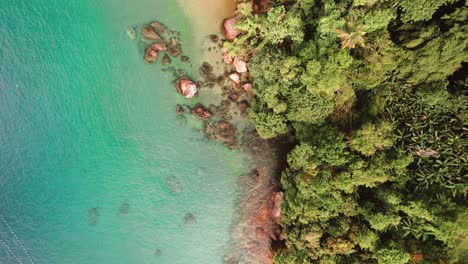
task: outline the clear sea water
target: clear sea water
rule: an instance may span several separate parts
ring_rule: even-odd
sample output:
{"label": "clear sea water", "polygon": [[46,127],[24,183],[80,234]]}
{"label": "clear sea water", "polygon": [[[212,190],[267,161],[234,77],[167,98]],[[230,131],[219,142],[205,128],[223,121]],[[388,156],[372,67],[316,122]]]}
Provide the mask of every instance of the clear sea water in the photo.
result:
{"label": "clear sea water", "polygon": [[[117,263],[220,263],[228,242],[237,191],[237,176],[246,170],[243,155],[205,140],[198,130],[200,124],[189,117],[187,123],[177,122],[174,104],[188,102],[175,93],[170,75],[162,72],[160,65],[149,65],[142,61],[142,44],[127,37],[126,30],[130,25],[140,25],[156,18],[182,34],[186,53],[191,56],[198,47],[189,45],[192,34],[189,21],[184,16],[174,0],[0,0],[0,263],[72,264]],[[197,223],[187,226],[183,220],[186,213],[194,213]],[[171,186],[181,192],[171,192]]]}

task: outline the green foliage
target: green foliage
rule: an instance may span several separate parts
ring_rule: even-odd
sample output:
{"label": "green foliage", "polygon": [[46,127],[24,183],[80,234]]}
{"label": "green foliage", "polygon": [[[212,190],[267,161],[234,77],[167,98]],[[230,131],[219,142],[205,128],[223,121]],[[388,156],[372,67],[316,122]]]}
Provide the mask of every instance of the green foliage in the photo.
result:
{"label": "green foliage", "polygon": [[353,149],[366,156],[372,156],[376,151],[381,150],[388,148],[392,146],[394,141],[392,137],[393,127],[389,122],[383,122],[377,125],[371,123],[367,123],[362,126],[360,130],[355,130],[351,135],[351,144]]}
{"label": "green foliage", "polygon": [[280,222],[287,247],[275,255],[275,263],[409,263],[412,256],[422,256],[425,263],[463,259],[459,251],[468,236],[466,229],[467,209],[465,199],[468,192],[467,115],[466,80],[447,81],[467,61],[468,9],[461,0],[422,1],[400,0],[300,0],[294,1],[270,0],[271,9],[265,14],[253,14],[248,0],[239,6],[241,19],[238,26],[244,33],[227,48],[253,56],[248,65],[255,84],[251,118],[261,137],[270,138],[287,133],[296,136],[297,144],[287,156],[288,168],[282,173],[281,184],[285,194]]}
{"label": "green foliage", "polygon": [[379,264],[405,264],[409,262],[410,260],[410,254],[400,249],[380,249],[382,250],[378,250],[375,254],[375,257],[377,260]]}
{"label": "green foliage", "polygon": [[440,7],[448,3],[453,3],[455,0],[420,0],[416,1],[410,0],[400,0],[399,3],[402,10],[402,18],[401,18],[403,22],[410,22],[423,21],[431,19],[433,15],[438,9]]}

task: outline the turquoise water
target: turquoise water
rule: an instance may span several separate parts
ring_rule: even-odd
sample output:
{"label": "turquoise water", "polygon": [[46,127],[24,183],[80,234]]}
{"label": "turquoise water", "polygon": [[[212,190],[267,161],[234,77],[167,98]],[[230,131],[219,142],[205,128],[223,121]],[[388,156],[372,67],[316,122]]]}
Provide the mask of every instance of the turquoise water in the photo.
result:
{"label": "turquoise water", "polygon": [[[162,72],[160,65],[148,65],[142,61],[141,44],[128,38],[125,31],[128,26],[158,19],[182,33],[184,43],[190,43],[190,25],[173,0],[81,0],[0,0],[0,263],[175,263],[219,263],[225,251],[234,212],[234,202],[237,192],[237,178],[245,169],[242,155],[205,140],[196,127],[197,122],[190,118],[186,124],[177,122],[174,111],[176,103],[186,102],[173,89],[170,76]],[[186,213],[194,213],[197,223],[186,225],[183,220]],[[183,45],[189,55],[197,48]]]}

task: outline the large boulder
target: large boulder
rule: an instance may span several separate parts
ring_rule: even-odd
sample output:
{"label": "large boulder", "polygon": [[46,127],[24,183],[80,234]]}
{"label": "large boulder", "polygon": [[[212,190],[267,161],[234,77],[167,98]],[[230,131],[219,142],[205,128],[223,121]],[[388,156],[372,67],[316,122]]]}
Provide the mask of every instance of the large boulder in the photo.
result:
{"label": "large boulder", "polygon": [[201,120],[207,120],[214,116],[213,115],[208,109],[201,104],[196,104],[192,110],[191,113],[196,117]]}
{"label": "large boulder", "polygon": [[246,62],[236,57],[234,60],[234,64],[236,71],[236,72],[240,73],[244,73],[248,71],[247,64]]}
{"label": "large boulder", "polygon": [[152,63],[156,61],[157,61],[158,56],[158,52],[151,47],[147,47],[145,51],[145,53],[144,58],[147,62]]}
{"label": "large boulder", "polygon": [[151,40],[160,40],[161,38],[153,29],[151,26],[144,26],[142,29],[142,33],[145,38]]}
{"label": "large boulder", "polygon": [[241,32],[241,31],[235,28],[235,24],[237,23],[238,19],[236,16],[234,17],[228,18],[224,20],[223,24],[224,28],[225,38],[229,41],[233,41]]}
{"label": "large boulder", "polygon": [[187,98],[192,98],[197,92],[197,87],[195,83],[191,80],[186,77],[183,77],[181,78],[175,82],[176,90],[182,95]]}
{"label": "large boulder", "polygon": [[167,33],[168,31],[167,27],[161,23],[160,23],[156,21],[155,21],[151,23],[150,22],[150,26],[160,35],[163,35]]}

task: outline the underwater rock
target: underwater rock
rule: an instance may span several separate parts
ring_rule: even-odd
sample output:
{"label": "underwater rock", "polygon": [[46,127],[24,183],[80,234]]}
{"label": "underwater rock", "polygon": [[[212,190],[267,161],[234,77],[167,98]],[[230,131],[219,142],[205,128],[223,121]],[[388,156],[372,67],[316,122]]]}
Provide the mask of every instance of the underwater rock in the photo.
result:
{"label": "underwater rock", "polygon": [[185,110],[184,110],[183,106],[178,104],[176,107],[176,111],[177,115],[184,115]]}
{"label": "underwater rock", "polygon": [[142,33],[145,38],[151,40],[160,40],[161,38],[153,29],[151,26],[144,26],[142,29]]}
{"label": "underwater rock", "polygon": [[234,64],[236,71],[236,72],[240,73],[244,73],[248,71],[247,64],[246,62],[236,57],[234,60]]}
{"label": "underwater rock", "polygon": [[209,38],[215,45],[219,40],[218,36],[214,34],[212,35],[210,35]]}
{"label": "underwater rock", "polygon": [[166,188],[172,193],[175,194],[181,193],[182,191],[182,186],[179,180],[174,176],[169,176],[171,177],[166,178],[165,183]]}
{"label": "underwater rock", "polygon": [[184,217],[184,223],[188,225],[192,225],[197,223],[195,216],[191,213],[187,213]]}
{"label": "underwater rock", "polygon": [[167,33],[168,31],[167,27],[161,23],[156,21],[154,21],[150,23],[150,25],[159,35],[163,35]]}
{"label": "underwater rock", "polygon": [[190,60],[189,57],[185,56],[181,56],[181,58],[180,58],[182,62],[189,63]]}
{"label": "underwater rock", "polygon": [[175,82],[176,90],[182,95],[187,98],[192,98],[197,92],[197,87],[195,83],[186,77],[183,77],[181,78]]}
{"label": "underwater rock", "polygon": [[130,26],[132,27],[129,27],[126,31],[127,34],[130,39],[133,40],[136,38],[137,34],[134,26]]}
{"label": "underwater rock", "polygon": [[145,53],[144,58],[147,62],[152,63],[156,62],[158,57],[158,52],[150,47],[147,47],[145,51]]}
{"label": "underwater rock", "polygon": [[212,65],[211,65],[207,62],[203,62],[202,66],[200,67],[199,72],[202,77],[206,78],[213,72],[213,68]]}
{"label": "underwater rock", "polygon": [[99,213],[98,208],[95,207],[88,210],[88,221],[89,225],[93,226],[97,225],[99,216]]}
{"label": "underwater rock", "polygon": [[225,144],[229,147],[232,148],[236,147],[236,136],[237,130],[235,126],[227,121],[223,120],[211,124],[207,123],[204,124],[204,132],[208,135],[209,135],[211,139],[219,141]]}
{"label": "underwater rock", "polygon": [[202,167],[199,167],[197,170],[197,175],[200,176],[205,175],[206,173],[206,168]]}
{"label": "underwater rock", "polygon": [[157,249],[155,250],[153,255],[156,257],[160,257],[162,255],[162,251],[159,249]]}
{"label": "underwater rock", "polygon": [[169,64],[171,61],[170,57],[166,54],[164,54],[162,58],[162,64]]}
{"label": "underwater rock", "polygon": [[224,20],[223,24],[224,28],[225,38],[229,41],[233,41],[241,32],[241,31],[235,28],[235,24],[237,23],[238,19],[237,17],[232,17]]}
{"label": "underwater rock", "polygon": [[125,200],[125,202],[124,200],[119,208],[119,214],[121,215],[128,214],[130,210],[130,205],[128,201],[129,200]]}
{"label": "underwater rock", "polygon": [[192,110],[191,113],[196,117],[201,120],[206,120],[210,119],[213,115],[208,109],[201,104],[196,104]]}

